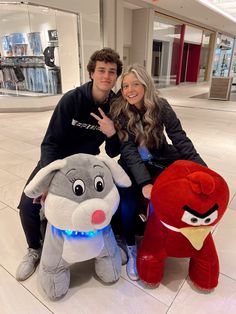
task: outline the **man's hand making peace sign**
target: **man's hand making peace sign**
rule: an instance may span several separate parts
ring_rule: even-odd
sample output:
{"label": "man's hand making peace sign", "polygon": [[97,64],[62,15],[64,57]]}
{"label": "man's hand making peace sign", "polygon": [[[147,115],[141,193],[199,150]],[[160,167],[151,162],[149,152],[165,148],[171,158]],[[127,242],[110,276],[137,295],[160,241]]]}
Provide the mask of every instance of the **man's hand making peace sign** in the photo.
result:
{"label": "man's hand making peace sign", "polygon": [[106,115],[101,108],[98,108],[99,112],[101,115],[101,117],[100,117],[94,113],[90,113],[90,115],[94,117],[97,120],[100,127],[100,131],[108,137],[109,137],[113,136],[116,132],[113,121],[109,118]]}

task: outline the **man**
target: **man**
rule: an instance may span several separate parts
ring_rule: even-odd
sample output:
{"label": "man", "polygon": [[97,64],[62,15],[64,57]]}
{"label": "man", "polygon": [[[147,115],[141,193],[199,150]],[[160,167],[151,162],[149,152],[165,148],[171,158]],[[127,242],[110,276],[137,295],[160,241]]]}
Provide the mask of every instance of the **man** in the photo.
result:
{"label": "man", "polygon": [[[28,183],[40,169],[56,159],[61,159],[77,153],[84,153],[96,155],[100,152],[99,147],[105,140],[105,149],[107,154],[111,157],[117,156],[119,152],[120,143],[112,121],[106,115],[109,111],[109,105],[112,99],[115,95],[111,90],[114,86],[118,77],[122,71],[122,63],[118,54],[113,50],[109,48],[104,48],[93,53],[90,59],[87,67],[91,81],[66,93],[59,102],[54,111],[48,126],[45,136],[41,145],[41,155],[40,160],[26,183]],[[42,238],[40,230],[40,211],[41,205],[29,198],[22,192],[19,208],[21,221],[28,245],[28,253],[24,256],[23,260],[18,267],[16,273],[16,279],[22,281],[28,278],[35,270],[41,255],[41,246]],[[97,115],[101,117],[98,122]],[[95,116],[91,115],[93,112]]]}

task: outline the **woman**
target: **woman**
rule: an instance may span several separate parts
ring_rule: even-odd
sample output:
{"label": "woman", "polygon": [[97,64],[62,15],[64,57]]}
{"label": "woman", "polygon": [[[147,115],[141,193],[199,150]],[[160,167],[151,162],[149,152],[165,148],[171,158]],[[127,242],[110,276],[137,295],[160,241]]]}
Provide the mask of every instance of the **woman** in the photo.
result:
{"label": "woman", "polygon": [[[163,169],[175,161],[179,159],[191,160],[201,164],[206,165],[197,152],[193,144],[186,134],[182,127],[180,122],[172,108],[165,99],[159,97],[152,79],[145,69],[145,68],[138,64],[133,64],[128,67],[121,77],[121,95],[112,103],[110,112],[116,129],[121,142],[121,156],[119,162],[129,175],[133,183],[128,194],[127,189],[121,196],[121,212],[124,236],[126,240],[129,259],[127,266],[127,272],[130,278],[134,280],[138,279],[136,267],[135,223],[135,221],[140,204],[140,195],[146,199],[150,199],[153,179],[160,174]],[[166,133],[172,144],[167,143]]]}

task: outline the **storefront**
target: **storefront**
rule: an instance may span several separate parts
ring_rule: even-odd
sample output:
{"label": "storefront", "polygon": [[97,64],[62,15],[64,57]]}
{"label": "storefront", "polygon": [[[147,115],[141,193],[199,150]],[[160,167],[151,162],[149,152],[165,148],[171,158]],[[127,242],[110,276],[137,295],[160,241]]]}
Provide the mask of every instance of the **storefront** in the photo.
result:
{"label": "storefront", "polygon": [[172,85],[178,85],[179,83],[205,81],[209,77],[208,72],[210,61],[210,45],[213,32],[202,28],[187,24],[185,22],[156,12],[154,17],[153,30],[153,40],[152,63],[152,75],[158,87],[164,87]]}
{"label": "storefront", "polygon": [[63,93],[79,85],[81,80],[79,41],[79,14],[72,13],[41,6],[22,3],[0,3],[0,19],[1,23],[0,32],[0,95],[41,96],[55,95]]}

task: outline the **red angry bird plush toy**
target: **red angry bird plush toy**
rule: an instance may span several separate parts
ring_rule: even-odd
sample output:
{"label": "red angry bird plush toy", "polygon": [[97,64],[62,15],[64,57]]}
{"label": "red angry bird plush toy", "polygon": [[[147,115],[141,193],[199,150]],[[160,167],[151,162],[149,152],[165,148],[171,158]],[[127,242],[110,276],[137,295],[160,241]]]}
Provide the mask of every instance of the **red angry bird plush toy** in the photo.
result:
{"label": "red angry bird plush toy", "polygon": [[218,283],[219,271],[219,263],[217,254],[211,232],[212,228],[217,224],[222,217],[227,207],[229,199],[229,190],[225,181],[220,175],[206,167],[190,161],[180,160],[174,163],[162,172],[155,182],[151,194],[151,211],[148,220],[145,232],[137,257],[137,268],[141,281],[149,286],[158,286],[162,279],[164,270],[164,265],[166,257],[190,258],[189,269],[189,276],[194,285],[199,289],[209,291],[215,288]]}

